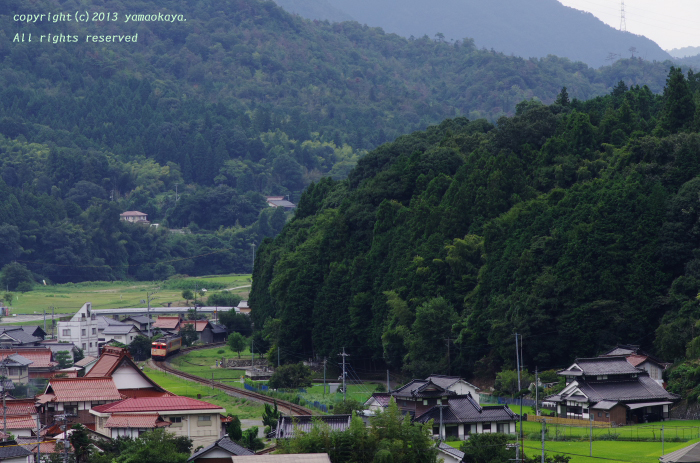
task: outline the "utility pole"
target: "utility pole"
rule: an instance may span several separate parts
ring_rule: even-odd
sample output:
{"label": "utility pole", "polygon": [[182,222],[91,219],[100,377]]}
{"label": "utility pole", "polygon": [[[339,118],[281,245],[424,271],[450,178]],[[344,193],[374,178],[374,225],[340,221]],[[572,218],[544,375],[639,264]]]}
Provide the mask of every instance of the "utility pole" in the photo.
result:
{"label": "utility pole", "polygon": [[538,391],[539,387],[538,372],[538,368],[536,365],[536,378],[535,385],[536,393],[535,410],[536,416],[540,416],[538,405]]}
{"label": "utility pole", "polygon": [[542,449],[541,459],[541,463],[545,463],[545,428],[546,424],[545,419],[542,419],[541,443]]}
{"label": "utility pole", "polygon": [[664,425],[662,422],[662,430],[661,434],[662,442],[662,456],[665,455],[665,451],[664,446],[665,448],[664,430]]}
{"label": "utility pole", "polygon": [[450,338],[446,338],[445,340],[447,344],[447,348],[448,366],[448,376],[450,376],[451,372],[451,367],[450,369],[451,364],[450,357]]}
{"label": "utility pole", "polygon": [[7,411],[6,404],[6,383],[7,379],[6,374],[7,370],[6,363],[6,358],[2,362],[2,369],[3,373],[2,378],[2,393],[3,415],[3,425],[4,441],[8,440],[7,428],[6,411]]}
{"label": "utility pole", "polygon": [[343,400],[346,401],[347,390],[346,385],[346,378],[345,361],[345,357],[349,356],[350,355],[345,353],[345,347],[343,347],[343,352],[337,355],[343,356],[342,357],[342,367],[343,389]]}
{"label": "utility pole", "polygon": [[589,441],[589,456],[592,457],[592,447],[593,421],[594,417],[593,412],[589,409],[590,422]]}
{"label": "utility pole", "polygon": [[255,243],[253,243],[251,244],[252,248],[252,262],[251,273],[252,273],[254,269],[255,253]]}
{"label": "utility pole", "polygon": [[[518,335],[519,334],[515,333],[516,349],[516,358],[518,378],[518,387],[520,402],[519,427],[519,441],[523,441],[522,416],[522,396],[519,391],[522,391],[521,382],[521,370],[519,348],[518,339]],[[520,454],[519,453],[519,447],[516,447],[516,453]]]}
{"label": "utility pole", "polygon": [[443,408],[448,407],[448,405],[447,405],[440,404],[436,406],[439,408],[440,412],[439,434],[439,440],[444,441],[445,439],[444,433],[443,418]]}
{"label": "utility pole", "polygon": [[387,370],[387,392],[389,392],[391,391],[390,386],[390,373],[388,369]]}
{"label": "utility pole", "polygon": [[44,308],[43,312],[44,328],[43,327],[45,334],[46,332],[46,311]]}
{"label": "utility pole", "polygon": [[55,327],[54,312],[54,306],[51,306],[52,316],[52,339],[56,339],[54,331],[55,331]]}
{"label": "utility pole", "polygon": [[324,368],[324,379],[323,390],[323,394],[325,397],[326,387],[326,368],[327,360],[325,357],[323,362]]}
{"label": "utility pole", "polygon": [[38,442],[37,449],[37,463],[41,463],[41,452],[40,448],[41,442],[41,433],[40,435],[41,428],[38,410],[37,412],[36,422],[37,426],[37,444]]}

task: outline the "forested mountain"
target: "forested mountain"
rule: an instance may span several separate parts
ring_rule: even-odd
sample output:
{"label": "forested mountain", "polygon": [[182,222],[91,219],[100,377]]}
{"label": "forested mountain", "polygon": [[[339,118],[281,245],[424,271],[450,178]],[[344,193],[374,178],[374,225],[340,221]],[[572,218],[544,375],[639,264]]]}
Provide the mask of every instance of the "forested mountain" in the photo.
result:
{"label": "forested mountain", "polygon": [[290,13],[297,14],[305,18],[312,19],[327,20],[333,22],[337,22],[350,21],[354,20],[351,16],[341,11],[337,8],[330,4],[328,0],[274,0],[278,5]]}
{"label": "forested mountain", "polygon": [[[584,62],[596,68],[610,63],[609,58],[640,56],[648,60],[664,61],[672,57],[649,38],[618,30],[607,25],[591,14],[565,6],[556,0],[533,0],[526,2],[515,0],[432,0],[328,0],[331,4],[361,23],[376,27],[407,37],[435,36],[439,34],[449,41],[471,38],[479,48],[483,47],[505,53],[525,57],[543,57],[554,55]],[[313,19],[326,19],[322,8],[315,10],[303,9]]]}
{"label": "forested mountain", "polygon": [[[0,57],[0,218],[2,225],[0,266],[18,259],[39,276],[58,281],[122,278],[160,279],[176,273],[196,274],[250,270],[253,246],[279,230],[285,218],[266,209],[263,194],[290,195],[294,202],[307,185],[324,177],[343,179],[366,150],[449,117],[462,115],[494,121],[525,98],[551,102],[564,84],[572,97],[582,100],[606,93],[619,79],[632,84],[648,84],[653,92],[661,91],[669,65],[635,59],[623,60],[597,71],[562,58],[522,59],[476,48],[471,41],[449,43],[426,38],[410,40],[351,22],[336,24],[313,22],[288,14],[273,3],[254,0],[215,0],[204,2],[109,0],[99,3],[104,10],[116,13],[117,21],[18,22],[13,15],[82,10],[84,3],[77,0],[1,1]],[[147,212],[151,221],[172,228],[188,227],[194,234],[172,235],[163,230],[137,228],[118,222],[118,213],[129,209]],[[88,35],[138,34],[135,43],[86,42]],[[174,17],[174,22],[126,20],[126,15],[157,12]],[[60,35],[80,38],[77,42],[62,42]],[[50,34],[53,40],[37,42],[37,37]]]}
{"label": "forested mountain", "polygon": [[668,50],[666,51],[673,57],[678,58],[682,58],[693,57],[700,54],[700,47],[687,46],[680,48]]}
{"label": "forested mountain", "polygon": [[345,180],[324,179],[305,190],[295,216],[275,239],[267,239],[257,253],[251,298],[256,327],[279,319],[279,341],[284,356],[334,356],[344,347],[354,358],[379,360],[419,378],[431,373],[492,374],[503,366],[514,366],[514,332],[524,335],[524,359],[528,369],[566,366],[575,356],[595,355],[618,342],[640,344],[669,360],[683,356],[700,309],[696,296],[700,287],[700,108],[696,104],[700,89],[700,75],[672,69],[663,96],[656,96],[646,87],[628,87],[621,81],[609,95],[585,101],[570,101],[565,89],[551,106],[522,101],[513,117],[499,119],[495,126],[484,120],[452,119],[381,146],[364,157]]}

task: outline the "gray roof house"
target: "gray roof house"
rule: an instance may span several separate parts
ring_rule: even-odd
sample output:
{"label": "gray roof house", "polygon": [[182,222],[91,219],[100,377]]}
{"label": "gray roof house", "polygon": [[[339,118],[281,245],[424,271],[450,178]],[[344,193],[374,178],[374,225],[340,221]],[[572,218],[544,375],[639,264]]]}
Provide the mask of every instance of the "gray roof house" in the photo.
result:
{"label": "gray roof house", "polygon": [[437,448],[438,446],[439,455],[438,457],[443,459],[444,463],[460,463],[464,460],[465,453],[443,442],[439,442]]}
{"label": "gray roof house", "polygon": [[309,432],[312,428],[315,422],[319,422],[324,423],[329,426],[334,430],[343,431],[347,430],[350,426],[352,415],[329,415],[307,416],[302,415],[298,416],[290,416],[282,415],[279,420],[275,435],[276,439],[292,438],[297,430],[303,432]]}
{"label": "gray roof house", "polygon": [[[438,403],[419,416],[415,418],[415,422],[426,423],[433,419],[433,434],[437,437],[455,437],[463,440],[470,434],[497,432],[512,434],[516,432],[516,421],[519,417],[506,405],[490,405],[482,406],[469,394],[451,397],[443,404]],[[442,421],[442,430],[439,428]]]}
{"label": "gray roof house", "polygon": [[109,325],[101,332],[99,340],[100,345],[105,344],[113,340],[129,346],[135,337],[142,334],[140,330],[135,326],[131,324],[123,324],[121,325]]}
{"label": "gray roof house", "polygon": [[559,376],[565,376],[567,385],[560,393],[544,399],[556,403],[559,416],[568,418],[611,422],[619,424],[628,424],[652,421],[668,418],[670,407],[680,400],[680,396],[666,391],[658,382],[651,378],[646,370],[634,366],[623,356],[614,356],[608,355],[603,357],[578,359],[568,368],[558,372]]}
{"label": "gray roof house", "polygon": [[33,461],[32,452],[22,446],[19,446],[16,441],[11,440],[0,443],[0,462],[23,463],[28,463]]}
{"label": "gray roof house", "polygon": [[131,316],[124,319],[123,323],[131,324],[137,327],[141,332],[147,332],[150,321],[151,329],[153,329],[153,324],[155,320],[144,315],[134,315],[136,316]]}
{"label": "gray roof house", "polygon": [[226,460],[227,461],[231,461],[231,456],[255,455],[254,452],[234,442],[227,437],[223,437],[212,444],[196,452],[188,459],[188,463],[204,463],[211,462],[213,463]]}
{"label": "gray roof house", "polygon": [[0,328],[0,345],[6,348],[20,346],[33,346],[38,344],[43,339],[33,335],[19,326],[8,326]]}

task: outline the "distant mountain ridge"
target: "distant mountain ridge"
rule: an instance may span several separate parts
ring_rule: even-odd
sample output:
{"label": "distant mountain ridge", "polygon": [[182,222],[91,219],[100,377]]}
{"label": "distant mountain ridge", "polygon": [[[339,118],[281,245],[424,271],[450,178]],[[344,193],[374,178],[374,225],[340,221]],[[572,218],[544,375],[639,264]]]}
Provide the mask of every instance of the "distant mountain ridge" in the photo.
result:
{"label": "distant mountain ridge", "polygon": [[666,50],[672,57],[677,58],[684,58],[693,57],[700,54],[700,47],[687,46],[689,47],[676,48],[670,50]]}
{"label": "distant mountain ridge", "polygon": [[[526,4],[512,0],[494,0],[487,2],[472,0],[440,0],[433,2],[417,0],[279,0],[280,6],[310,19],[333,19],[324,13],[324,4],[328,3],[337,9],[370,26],[382,27],[386,32],[396,33],[406,37],[427,35],[432,38],[441,33],[446,41],[472,38],[477,46],[527,58],[554,55],[568,58],[573,61],[581,61],[595,68],[608,64],[614,59],[638,56],[651,61],[663,61],[672,59],[670,55],[650,39],[627,32],[619,31],[605,24],[591,14],[567,7],[555,0],[534,0]],[[286,5],[302,3],[305,7],[292,10]]]}
{"label": "distant mountain ridge", "polygon": [[281,7],[286,11],[290,13],[297,14],[305,18],[311,19],[326,20],[333,22],[352,21],[353,17],[330,4],[327,0],[274,0],[277,5]]}

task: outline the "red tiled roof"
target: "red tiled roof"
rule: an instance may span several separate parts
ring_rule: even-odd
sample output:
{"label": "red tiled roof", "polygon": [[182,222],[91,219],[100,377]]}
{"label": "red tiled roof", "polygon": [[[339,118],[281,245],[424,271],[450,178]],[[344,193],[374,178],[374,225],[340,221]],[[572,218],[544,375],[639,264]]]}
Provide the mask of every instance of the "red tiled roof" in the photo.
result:
{"label": "red tiled roof", "polygon": [[83,367],[96,360],[98,358],[91,356],[85,356],[84,358],[79,361],[74,363],[74,366]]}
{"label": "red tiled roof", "polygon": [[4,360],[8,356],[16,353],[34,362],[29,367],[30,369],[43,368],[51,368],[56,367],[58,363],[52,361],[52,352],[49,348],[23,349],[0,349],[0,360]]}
{"label": "red tiled roof", "polygon": [[32,453],[37,454],[37,447],[41,446],[40,447],[41,452],[43,461],[43,456],[52,453],[56,453],[55,446],[56,448],[56,441],[52,441],[50,442],[41,442],[39,445],[35,443],[27,445],[26,448],[32,452]]}
{"label": "red tiled roof", "polygon": [[111,347],[106,347],[96,363],[84,377],[106,377],[111,375],[125,355],[126,349]]}
{"label": "red tiled roof", "polygon": [[7,416],[6,419],[7,425],[7,429],[36,429],[36,420],[32,419],[31,415],[25,415],[23,416]]}
{"label": "red tiled roof", "polygon": [[198,333],[202,331],[210,324],[208,320],[200,320],[196,321],[192,320],[182,321],[182,325],[186,325],[195,324],[195,329]]}
{"label": "red tiled roof", "polygon": [[155,414],[114,414],[109,417],[105,425],[108,428],[152,428],[166,426],[170,426],[169,422],[164,422],[157,413]]}
{"label": "red tiled roof", "polygon": [[119,392],[128,398],[155,398],[159,397],[176,396],[172,393],[167,391],[160,391],[148,388],[143,388],[139,389],[120,389]]}
{"label": "red tiled roof", "polygon": [[181,320],[180,317],[159,316],[152,326],[155,328],[168,329],[176,329]]}
{"label": "red tiled roof", "polygon": [[53,392],[54,397],[50,401],[63,402],[119,400],[123,398],[117,389],[116,386],[111,378],[84,378],[52,379],[47,387],[47,393],[38,397],[39,400],[43,402],[45,397]]}
{"label": "red tiled roof", "polygon": [[26,415],[30,415],[36,413],[35,399],[6,399],[6,414],[9,416],[15,415],[17,416]]}
{"label": "red tiled roof", "polygon": [[179,396],[168,396],[170,397],[150,398],[131,398],[108,404],[92,407],[96,412],[105,413],[127,413],[157,411],[155,412],[169,411],[192,410],[206,410],[219,409],[223,410],[223,408],[213,404],[198,400]]}
{"label": "red tiled roof", "polygon": [[628,362],[635,367],[641,364],[649,358],[646,356],[633,354],[628,356],[627,359]]}

